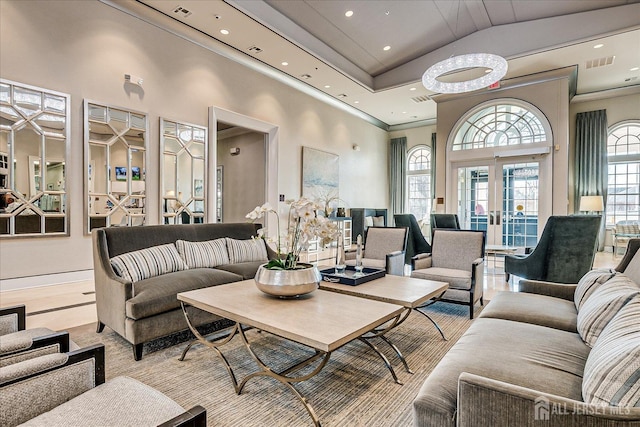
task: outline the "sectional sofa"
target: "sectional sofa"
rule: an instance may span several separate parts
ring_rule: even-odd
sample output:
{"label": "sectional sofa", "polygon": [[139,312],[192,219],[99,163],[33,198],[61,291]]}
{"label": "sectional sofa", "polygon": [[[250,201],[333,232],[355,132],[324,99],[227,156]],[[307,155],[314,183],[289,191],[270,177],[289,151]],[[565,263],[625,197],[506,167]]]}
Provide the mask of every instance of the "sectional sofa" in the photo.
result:
{"label": "sectional sofa", "polygon": [[498,427],[503,426],[640,426],[640,250],[640,238],[630,242],[627,253],[615,270],[603,269],[590,271],[576,284],[562,284],[524,280],[520,280],[520,292],[502,292],[495,296],[467,331],[443,358],[425,381],[413,403],[414,426]]}
{"label": "sectional sofa", "polygon": [[[259,266],[275,255],[262,239],[251,239],[257,235],[258,224],[243,223],[227,224],[164,225],[137,227],[115,227],[94,229],[92,234],[94,270],[98,324],[97,331],[101,332],[106,325],[132,344],[135,360],[140,360],[145,342],[187,329],[187,325],[176,294],[181,292],[253,278]],[[196,309],[188,316],[197,327],[221,319],[217,316]]]}

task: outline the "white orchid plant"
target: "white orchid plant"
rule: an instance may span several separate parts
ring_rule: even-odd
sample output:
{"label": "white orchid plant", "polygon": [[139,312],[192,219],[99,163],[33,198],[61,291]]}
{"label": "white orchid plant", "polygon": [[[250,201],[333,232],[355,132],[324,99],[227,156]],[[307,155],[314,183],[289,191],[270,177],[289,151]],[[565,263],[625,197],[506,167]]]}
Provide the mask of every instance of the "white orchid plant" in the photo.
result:
{"label": "white orchid plant", "polygon": [[[245,216],[249,221],[253,222],[266,216],[267,213],[273,213],[277,216],[278,230],[276,245],[277,258],[269,261],[266,265],[266,269],[287,270],[299,269],[298,262],[301,251],[307,248],[311,239],[318,238],[322,241],[334,239],[338,236],[337,224],[324,217],[317,215],[317,211],[323,209],[322,205],[303,197],[296,200],[289,200],[285,202],[289,207],[287,226],[287,232],[284,238],[284,247],[281,243],[283,239],[280,232],[280,218],[278,212],[268,203],[258,206]],[[266,238],[266,228],[258,230],[258,237]]]}

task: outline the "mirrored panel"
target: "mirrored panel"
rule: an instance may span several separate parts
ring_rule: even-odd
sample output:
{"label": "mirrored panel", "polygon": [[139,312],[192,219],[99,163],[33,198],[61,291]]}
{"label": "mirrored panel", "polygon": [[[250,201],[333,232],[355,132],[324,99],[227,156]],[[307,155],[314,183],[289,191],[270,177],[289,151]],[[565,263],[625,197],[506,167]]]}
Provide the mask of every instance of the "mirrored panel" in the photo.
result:
{"label": "mirrored panel", "polygon": [[162,223],[167,224],[189,224],[206,222],[205,196],[206,192],[206,169],[207,131],[205,127],[162,119],[160,123],[161,135],[160,145],[162,154],[161,163],[161,201]]}
{"label": "mirrored panel", "polygon": [[5,80],[0,80],[0,237],[55,235],[68,234],[66,175],[66,165],[69,147],[69,95]]}
{"label": "mirrored panel", "polygon": [[94,228],[116,226],[133,226],[144,225],[146,217],[146,185],[145,181],[147,144],[147,116],[141,113],[95,103],[85,100],[85,138],[87,203],[86,207],[88,233]]}

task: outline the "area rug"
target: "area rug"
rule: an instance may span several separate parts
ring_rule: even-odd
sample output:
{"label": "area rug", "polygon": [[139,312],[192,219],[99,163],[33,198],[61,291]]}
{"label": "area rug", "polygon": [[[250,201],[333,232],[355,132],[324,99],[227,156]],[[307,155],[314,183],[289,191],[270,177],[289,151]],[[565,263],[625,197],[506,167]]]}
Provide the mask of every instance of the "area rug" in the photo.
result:
{"label": "area rug", "polygon": [[[358,341],[351,342],[333,353],[329,362],[317,376],[296,385],[297,390],[310,401],[323,426],[409,426],[412,422],[412,402],[429,373],[471,324],[467,307],[437,302],[426,310],[438,322],[449,341],[444,341],[428,319],[418,313],[412,313],[405,323],[387,334],[402,352],[414,374],[407,373],[391,349],[382,341],[374,343],[389,359],[403,385],[396,384],[379,356],[363,343]],[[162,339],[145,346],[142,361],[133,361],[131,345],[107,327],[101,334],[96,333],[94,324],[69,329],[71,339],[82,346],[103,342],[106,348],[106,380],[122,375],[130,376],[162,392],[186,408],[199,405],[207,409],[208,426],[310,426],[314,424],[302,405],[287,387],[268,377],[257,377],[249,381],[240,396],[236,394],[224,365],[214,351],[199,344],[193,347],[183,362],[177,360],[187,343],[188,335]],[[252,330],[246,333],[258,354],[264,361],[275,360],[282,368],[310,354],[310,350],[267,333]],[[221,348],[239,380],[257,369],[254,361],[249,356],[239,336]]]}

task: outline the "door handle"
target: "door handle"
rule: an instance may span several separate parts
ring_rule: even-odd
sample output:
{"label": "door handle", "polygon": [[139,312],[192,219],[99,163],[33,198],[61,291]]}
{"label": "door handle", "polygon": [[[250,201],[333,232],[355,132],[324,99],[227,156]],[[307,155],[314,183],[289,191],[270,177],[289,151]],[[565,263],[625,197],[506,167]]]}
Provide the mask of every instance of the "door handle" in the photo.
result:
{"label": "door handle", "polygon": [[493,225],[494,223],[494,216],[493,211],[490,211],[488,217],[489,215],[489,225]]}
{"label": "door handle", "polygon": [[496,211],[496,225],[500,225],[501,223],[501,211]]}

